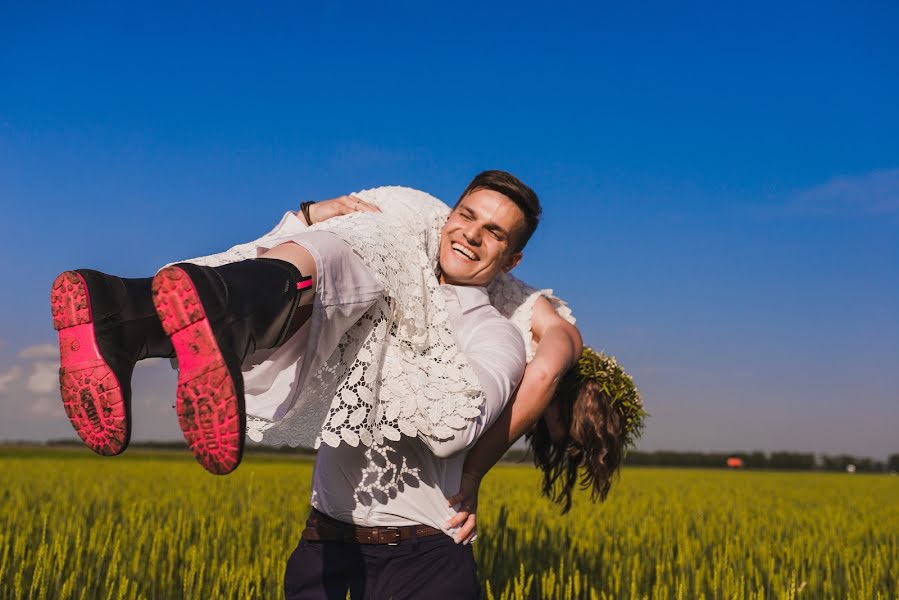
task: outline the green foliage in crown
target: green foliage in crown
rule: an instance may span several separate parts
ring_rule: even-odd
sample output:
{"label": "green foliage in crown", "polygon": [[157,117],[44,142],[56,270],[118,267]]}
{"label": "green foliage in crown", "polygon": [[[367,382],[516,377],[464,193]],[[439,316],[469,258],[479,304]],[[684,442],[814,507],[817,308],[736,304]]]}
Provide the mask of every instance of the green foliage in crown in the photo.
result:
{"label": "green foliage in crown", "polygon": [[592,379],[599,383],[604,391],[611,399],[612,406],[619,412],[624,423],[624,435],[625,448],[633,448],[636,441],[642,434],[648,414],[644,409],[641,395],[634,382],[632,377],[623,370],[614,356],[608,356],[603,352],[598,353],[589,347],[584,346],[581,357],[578,362],[578,370],[581,380]]}

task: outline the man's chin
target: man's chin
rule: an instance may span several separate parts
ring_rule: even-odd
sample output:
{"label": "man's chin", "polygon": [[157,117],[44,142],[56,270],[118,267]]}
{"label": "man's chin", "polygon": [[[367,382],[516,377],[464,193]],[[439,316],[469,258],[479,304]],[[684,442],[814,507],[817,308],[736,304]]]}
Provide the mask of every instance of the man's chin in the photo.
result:
{"label": "man's chin", "polygon": [[450,285],[467,286],[486,286],[488,282],[482,281],[483,277],[479,277],[466,272],[457,272],[442,270],[443,275],[442,282]]}
{"label": "man's chin", "polygon": [[473,285],[470,283],[472,279],[470,274],[451,268],[447,269],[441,263],[442,282],[451,285]]}

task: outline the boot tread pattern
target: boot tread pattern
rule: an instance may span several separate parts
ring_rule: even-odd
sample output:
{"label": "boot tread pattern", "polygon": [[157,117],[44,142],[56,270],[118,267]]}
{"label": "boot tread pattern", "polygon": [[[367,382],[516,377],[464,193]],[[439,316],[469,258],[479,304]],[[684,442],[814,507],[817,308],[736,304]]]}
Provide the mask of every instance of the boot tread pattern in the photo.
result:
{"label": "boot tread pattern", "polygon": [[158,273],[153,281],[153,299],[164,330],[171,338],[179,364],[177,399],[177,412],[181,428],[188,445],[198,462],[206,469],[215,474],[226,474],[234,470],[240,462],[243,445],[243,426],[236,388],[222,356],[197,292],[187,273],[177,267],[167,267]]}
{"label": "boot tread pattern", "polygon": [[58,331],[60,351],[60,391],[65,411],[78,435],[91,450],[105,456],[117,455],[124,451],[131,436],[123,392],[118,380],[101,355],[97,346],[87,285],[78,272],[66,271],[57,277],[51,288],[51,308],[54,328]]}

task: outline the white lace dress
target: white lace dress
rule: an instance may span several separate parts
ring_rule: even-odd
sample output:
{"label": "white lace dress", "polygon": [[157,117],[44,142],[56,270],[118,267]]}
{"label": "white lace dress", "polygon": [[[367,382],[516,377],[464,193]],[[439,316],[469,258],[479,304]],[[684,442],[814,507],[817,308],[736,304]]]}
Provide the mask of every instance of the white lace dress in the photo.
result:
{"label": "white lace dress", "polygon": [[[300,240],[313,231],[330,232],[348,245],[384,289],[368,301],[350,325],[329,333],[336,336],[334,351],[316,361],[310,360],[317,348],[301,342],[309,339],[310,327],[316,339],[332,325],[317,298],[309,325],[275,351],[263,351],[248,357],[243,366],[246,387],[247,437],[266,444],[298,446],[380,444],[385,438],[396,441],[403,435],[448,439],[479,415],[484,398],[473,370],[457,347],[435,273],[440,233],[450,207],[422,191],[389,185],[354,194],[380,208],[382,213],[354,213],[307,227],[291,212],[270,232],[260,238],[218,254],[185,261],[211,266],[252,258],[281,243]],[[561,316],[574,324],[570,309],[548,289],[537,290],[508,274],[499,275],[487,288],[493,305],[521,330],[529,360],[534,356],[530,322],[534,304],[541,295],[547,298]]]}

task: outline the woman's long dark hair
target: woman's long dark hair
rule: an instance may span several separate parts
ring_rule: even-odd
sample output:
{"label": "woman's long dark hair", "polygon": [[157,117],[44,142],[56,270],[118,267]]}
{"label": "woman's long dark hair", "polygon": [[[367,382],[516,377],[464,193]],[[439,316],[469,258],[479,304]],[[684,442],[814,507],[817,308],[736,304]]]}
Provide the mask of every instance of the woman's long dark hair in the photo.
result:
{"label": "woman's long dark hair", "polygon": [[592,499],[602,501],[607,497],[613,478],[623,458],[625,450],[622,432],[624,424],[620,414],[612,405],[611,399],[598,382],[589,379],[581,380],[576,366],[567,372],[560,382],[552,402],[558,404],[561,419],[569,434],[559,444],[552,441],[547,424],[542,416],[531,432],[527,434],[527,440],[533,455],[535,465],[543,472],[542,493],[563,507],[563,514],[570,510],[572,490],[579,482],[582,489],[590,489]]}

